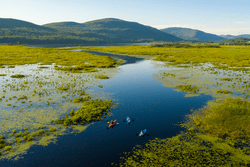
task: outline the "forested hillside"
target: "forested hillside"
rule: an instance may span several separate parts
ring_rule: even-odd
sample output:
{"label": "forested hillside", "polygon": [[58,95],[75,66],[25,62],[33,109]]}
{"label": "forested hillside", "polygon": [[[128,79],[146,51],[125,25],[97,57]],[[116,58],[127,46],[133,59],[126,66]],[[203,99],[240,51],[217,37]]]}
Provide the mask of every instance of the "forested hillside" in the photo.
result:
{"label": "forested hillside", "polygon": [[134,22],[123,21],[123,20],[108,18],[110,19],[104,19],[92,21],[80,24],[81,23],[69,22],[53,23],[40,26],[35,24],[19,20],[11,19],[0,19],[0,43],[10,43],[31,44],[93,44],[116,43],[128,43],[162,41],[166,42],[170,42],[181,41],[182,39],[169,34],[163,32],[154,28],[147,26]]}
{"label": "forested hillside", "polygon": [[191,41],[219,41],[225,39],[225,38],[218,36],[214,34],[206,33],[202,31],[194,29],[187,28],[173,27],[171,28],[169,28],[161,29],[161,31],[171,34],[183,39]]}

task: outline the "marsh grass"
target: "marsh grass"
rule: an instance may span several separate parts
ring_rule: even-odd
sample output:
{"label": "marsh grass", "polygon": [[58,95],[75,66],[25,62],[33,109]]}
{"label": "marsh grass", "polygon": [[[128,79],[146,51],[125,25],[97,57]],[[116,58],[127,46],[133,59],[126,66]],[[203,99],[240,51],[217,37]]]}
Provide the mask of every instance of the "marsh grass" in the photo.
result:
{"label": "marsh grass", "polygon": [[[66,114],[65,118],[61,119],[57,119],[56,122],[58,124],[63,124],[66,126],[70,125],[71,124],[76,125],[80,124],[82,125],[93,122],[94,121],[101,121],[102,119],[103,114],[108,114],[108,110],[109,112],[112,106],[114,106],[114,108],[117,104],[114,105],[112,101],[113,100],[108,101],[106,100],[104,101],[96,99],[95,100],[91,99],[86,100],[88,101],[83,101],[84,106],[79,109],[79,110],[70,112],[69,116]],[[81,99],[80,103],[82,101]]]}
{"label": "marsh grass", "polygon": [[152,44],[148,47],[158,47],[173,48],[220,48],[220,46],[218,45],[214,45],[208,44],[210,45],[206,44],[207,45],[195,44],[192,45],[190,44],[174,43],[164,43],[162,44]]}
{"label": "marsh grass", "polygon": [[171,138],[165,139],[160,139],[156,138],[148,142],[145,147],[137,145],[137,146],[133,148],[132,152],[125,152],[123,157],[121,157],[119,166],[180,166],[190,167],[197,166],[225,166],[229,165],[242,166],[247,166],[243,160],[239,159],[232,159],[229,152],[222,149],[217,148],[210,142],[202,139],[193,134],[186,132],[187,133],[182,132],[182,133],[178,135]]}
{"label": "marsh grass", "polygon": [[118,66],[122,64],[124,62],[121,58],[119,61],[117,61],[116,65]]}
{"label": "marsh grass", "polygon": [[[42,63],[39,65],[50,65],[54,63],[61,66],[68,66],[67,68],[60,67],[56,67],[57,70],[69,71],[74,72],[81,72],[81,70],[77,68],[83,68],[87,72],[92,72],[96,71],[92,68],[111,68],[115,67],[116,60],[111,58],[107,56],[103,56],[91,54],[83,52],[74,52],[62,49],[55,49],[32,47],[21,46],[13,45],[15,46],[4,45],[0,45],[0,50],[1,54],[0,61],[2,65],[9,65],[8,68],[15,68],[14,64],[15,65],[19,65],[30,64]],[[76,68],[71,68],[70,66],[79,66]],[[48,68],[42,66],[40,68]]]}
{"label": "marsh grass", "polygon": [[[173,47],[162,47],[140,46],[126,46],[104,47],[83,47],[83,49],[90,50],[94,50],[98,51],[115,53],[120,54],[125,54],[135,56],[144,55],[155,56],[154,60],[159,61],[170,62],[176,65],[186,64],[187,65],[198,65],[201,63],[206,63],[210,62],[212,64],[218,69],[228,69],[238,71],[249,71],[249,69],[243,67],[250,67],[249,56],[249,48],[244,46],[222,46],[218,47],[213,45],[212,47],[203,45],[205,47],[196,48],[196,44],[193,44],[188,47],[179,48]],[[230,68],[232,67],[238,67],[236,68]]]}
{"label": "marsh grass", "polygon": [[250,116],[250,102],[241,99],[237,99],[233,100],[234,99],[226,98],[228,99],[221,100],[217,100],[215,105],[214,105],[210,107],[206,107],[195,112],[194,113],[193,115],[189,115],[190,120],[192,120],[196,126],[200,128],[203,132],[207,132],[211,134],[215,135],[219,137],[226,136],[228,136],[234,139],[242,139],[249,140],[250,134],[250,125],[249,123],[250,119],[249,114]]}

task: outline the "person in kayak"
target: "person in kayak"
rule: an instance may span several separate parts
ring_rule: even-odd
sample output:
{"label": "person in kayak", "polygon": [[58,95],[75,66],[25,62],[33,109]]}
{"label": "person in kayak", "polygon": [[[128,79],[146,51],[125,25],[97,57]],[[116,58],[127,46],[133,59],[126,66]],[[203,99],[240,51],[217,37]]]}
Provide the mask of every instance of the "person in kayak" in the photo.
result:
{"label": "person in kayak", "polygon": [[143,134],[142,129],[140,133],[141,134]]}
{"label": "person in kayak", "polygon": [[111,120],[111,124],[115,123],[113,122],[115,121]]}

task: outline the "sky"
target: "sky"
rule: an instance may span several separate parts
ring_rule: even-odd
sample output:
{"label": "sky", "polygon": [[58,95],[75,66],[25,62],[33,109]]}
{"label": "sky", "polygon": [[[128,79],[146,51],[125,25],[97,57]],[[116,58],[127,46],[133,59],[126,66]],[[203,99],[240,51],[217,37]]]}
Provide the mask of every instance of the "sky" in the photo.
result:
{"label": "sky", "polygon": [[209,33],[212,33],[218,35],[224,35],[228,34],[233,35],[250,34],[250,0],[1,0],[0,7],[0,18],[11,18],[31,22],[35,24],[41,25],[53,22],[72,21],[80,23],[106,18],[116,18],[128,21],[137,22],[141,24],[154,27],[160,29],[171,27],[180,27],[196,29]]}

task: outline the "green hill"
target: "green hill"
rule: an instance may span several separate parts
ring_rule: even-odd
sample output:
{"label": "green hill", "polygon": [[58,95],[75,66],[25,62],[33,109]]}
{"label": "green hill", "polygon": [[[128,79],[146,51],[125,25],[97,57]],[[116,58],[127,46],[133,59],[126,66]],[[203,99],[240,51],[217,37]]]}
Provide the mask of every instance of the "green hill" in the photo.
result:
{"label": "green hill", "polygon": [[53,29],[41,26],[28,22],[14,19],[10,19],[0,18],[0,29],[17,29],[26,28],[35,29],[53,31]]}
{"label": "green hill", "polygon": [[181,41],[182,39],[169,34],[163,32],[154,28],[147,26],[134,22],[130,22],[118,19],[109,18],[105,19],[96,20],[84,23],[68,22],[63,22],[46,24],[41,26],[31,23],[24,21],[13,19],[0,19],[0,43],[15,43],[19,42],[21,44],[91,44],[119,43],[125,43],[148,42],[159,41],[170,42]]}
{"label": "green hill", "polygon": [[106,18],[108,19],[103,19],[91,21],[85,23],[79,24],[72,24],[72,22],[65,22],[55,23],[43,25],[43,26],[56,29],[62,31],[69,32],[73,32],[79,35],[83,34],[84,33],[93,33],[97,35],[107,36],[105,37],[109,38],[110,42],[114,41],[115,42],[143,42],[160,41],[173,42],[183,40],[172,35],[164,33],[152,27],[143,25],[135,22],[130,22],[118,19],[112,18]]}
{"label": "green hill", "polygon": [[225,39],[225,38],[212,34],[206,33],[202,31],[188,28],[172,27],[173,28],[169,28],[161,29],[161,31],[168,33],[183,39],[185,40],[194,41],[219,41]]}

